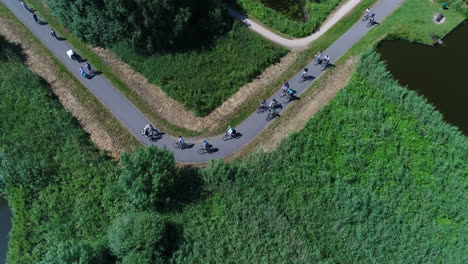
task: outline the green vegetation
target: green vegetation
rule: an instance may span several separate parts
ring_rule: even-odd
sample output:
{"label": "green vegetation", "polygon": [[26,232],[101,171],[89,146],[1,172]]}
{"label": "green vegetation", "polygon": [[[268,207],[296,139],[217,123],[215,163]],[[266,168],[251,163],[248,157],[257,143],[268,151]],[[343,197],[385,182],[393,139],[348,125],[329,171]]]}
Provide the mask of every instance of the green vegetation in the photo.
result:
{"label": "green vegetation", "polygon": [[[213,163],[206,169],[179,172],[166,151],[149,148],[123,158],[121,169],[95,149],[68,113],[64,111],[37,78],[30,72],[2,45],[0,88],[1,127],[0,134],[0,180],[2,189],[12,204],[15,215],[9,254],[11,263],[54,263],[52,259],[81,263],[156,263],[162,261],[181,263],[287,263],[353,263],[399,262],[424,263],[464,263],[467,247],[466,218],[462,211],[466,203],[467,161],[468,141],[456,128],[444,122],[441,115],[422,98],[398,85],[391,77],[375,53],[367,53],[347,88],[343,89],[329,105],[313,118],[302,132],[292,135],[273,153],[253,155],[247,159],[227,165],[221,162]],[[136,192],[124,191],[121,178],[131,178],[138,173],[142,178],[158,182],[162,175],[173,177],[174,183],[161,199],[172,201],[155,211],[151,194],[140,197],[147,205],[136,211],[133,205]],[[30,136],[30,127],[34,127],[34,138]]]}
{"label": "green vegetation", "polygon": [[324,22],[327,17],[343,0],[323,0],[319,1],[313,0],[291,0],[287,1],[275,0],[237,0],[236,3],[249,14],[260,20],[263,23],[277,31],[295,38],[304,37],[311,34],[313,32]]}
{"label": "green vegetation", "polygon": [[[165,26],[171,27],[181,31],[176,35],[184,35],[172,41],[169,48],[163,44],[153,43],[147,43],[145,48],[135,44],[143,42],[139,37],[125,37],[114,24],[122,24],[119,28],[126,32],[144,31],[148,29],[128,29],[123,25],[133,25],[134,20],[143,21],[143,18],[131,18],[140,13],[132,11],[122,22],[95,22],[97,15],[90,14],[86,17],[81,17],[83,7],[87,10],[99,10],[99,8],[89,7],[80,1],[72,3],[72,12],[69,11],[70,5],[64,5],[62,1],[46,1],[54,14],[75,34],[82,40],[110,47],[120,58],[145,76],[149,82],[160,87],[169,95],[199,116],[205,116],[220,105],[243,85],[251,81],[270,65],[279,61],[288,51],[268,42],[247,29],[238,21],[233,22],[230,17],[225,17],[213,1],[205,0],[213,5],[215,18],[211,19],[192,18],[189,22],[184,21],[184,25],[170,24]],[[101,6],[100,11],[93,11],[120,17],[114,9],[113,5]],[[201,3],[196,3],[197,9],[191,7],[198,17],[206,16],[198,10],[208,8]],[[90,29],[86,25],[103,24],[113,29],[108,32],[99,27]],[[158,18],[157,21],[149,20],[151,29],[160,29],[152,25],[160,25],[162,18]],[[144,16],[156,17],[160,9],[149,11]],[[160,35],[159,31],[153,34],[155,41],[168,38]],[[186,23],[193,23],[198,27],[187,29]],[[144,104],[140,99],[134,98],[139,101],[136,105],[144,108]],[[110,39],[117,35],[122,37],[118,39]],[[194,1],[182,1],[194,5]],[[137,8],[145,8],[146,2]],[[111,18],[99,18],[107,21]],[[205,30],[200,27],[210,28]],[[141,33],[144,37],[148,35]]]}
{"label": "green vegetation", "polygon": [[103,46],[109,46],[119,41],[126,40],[130,41],[134,49],[140,52],[153,52],[165,49],[184,48],[195,40],[202,40],[224,32],[229,25],[230,19],[226,12],[220,7],[217,0],[199,0],[195,2],[188,0],[157,0],[149,1],[127,0],[91,1],[69,0],[46,0],[47,5],[52,11],[74,34],[84,41]]}
{"label": "green vegetation", "polygon": [[112,50],[124,61],[147,77],[148,81],[159,86],[170,96],[183,104],[186,108],[194,111],[196,115],[203,116],[207,115],[213,110],[219,106],[243,85],[249,82],[270,65],[279,61],[288,51],[270,43],[251,32],[239,21],[235,21],[232,30],[225,35],[216,39],[211,48],[198,51],[192,51],[180,53],[166,53],[144,56],[132,51],[130,43],[120,43],[113,45]]}

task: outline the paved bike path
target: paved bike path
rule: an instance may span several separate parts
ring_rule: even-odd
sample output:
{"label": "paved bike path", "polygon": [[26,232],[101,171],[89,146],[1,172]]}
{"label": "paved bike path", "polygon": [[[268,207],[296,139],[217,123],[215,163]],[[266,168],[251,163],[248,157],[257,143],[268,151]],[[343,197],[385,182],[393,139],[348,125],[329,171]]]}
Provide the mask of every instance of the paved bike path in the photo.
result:
{"label": "paved bike path", "polygon": [[[228,156],[247,144],[266,128],[270,122],[266,121],[266,112],[262,114],[253,113],[235,129],[243,135],[239,138],[226,141],[222,140],[222,135],[206,139],[218,150],[212,153],[198,154],[201,142],[186,138],[186,143],[196,143],[192,148],[182,150],[171,147],[176,140],[173,136],[165,135],[157,142],[151,142],[140,134],[140,130],[150,121],[107,80],[101,74],[89,80],[84,78],[80,75],[79,68],[82,64],[72,60],[66,55],[66,51],[73,48],[65,41],[58,41],[50,36],[48,26],[38,24],[33,20],[32,15],[17,0],[1,0],[11,11],[38,39],[42,41],[61,62],[104,104],[125,127],[145,145],[154,145],[160,148],[166,148],[173,151],[176,161],[191,163],[199,163]],[[332,63],[338,59],[370,30],[366,22],[358,21],[344,34],[333,43],[323,54],[329,55]],[[376,13],[376,20],[380,21],[398,7],[405,0],[383,0],[373,8],[372,12]],[[300,83],[300,72],[289,81],[291,88],[297,91],[297,97],[315,80],[307,81]],[[310,75],[316,78],[321,74],[320,67],[315,65],[311,62],[308,66]],[[282,102],[278,92],[268,99],[276,98],[280,102]],[[277,112],[281,113],[289,105],[285,105]]]}
{"label": "paved bike path", "polygon": [[282,46],[291,50],[302,50],[307,48],[310,43],[317,39],[325,33],[342,18],[356,7],[362,0],[348,0],[336,8],[336,9],[316,31],[310,35],[306,37],[302,38],[288,39],[281,36],[267,28],[265,26],[250,19],[249,19],[237,11],[231,8],[228,8],[229,14],[233,17],[241,21],[253,31],[259,34],[265,38]]}

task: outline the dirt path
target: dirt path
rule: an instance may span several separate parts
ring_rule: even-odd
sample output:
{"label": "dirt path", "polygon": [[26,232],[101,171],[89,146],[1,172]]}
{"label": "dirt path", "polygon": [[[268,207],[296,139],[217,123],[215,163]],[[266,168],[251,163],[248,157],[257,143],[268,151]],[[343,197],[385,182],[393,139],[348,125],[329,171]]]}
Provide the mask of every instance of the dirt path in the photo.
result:
{"label": "dirt path", "polygon": [[249,19],[233,9],[229,9],[230,15],[240,20],[245,24],[253,31],[261,35],[267,39],[291,50],[303,50],[309,47],[312,42],[321,36],[326,32],[342,18],[347,14],[355,7],[359,4],[361,0],[347,0],[336,8],[334,12],[332,12],[326,20],[321,26],[321,27],[309,36],[304,38],[294,39],[288,39],[281,36],[272,31],[261,24]]}

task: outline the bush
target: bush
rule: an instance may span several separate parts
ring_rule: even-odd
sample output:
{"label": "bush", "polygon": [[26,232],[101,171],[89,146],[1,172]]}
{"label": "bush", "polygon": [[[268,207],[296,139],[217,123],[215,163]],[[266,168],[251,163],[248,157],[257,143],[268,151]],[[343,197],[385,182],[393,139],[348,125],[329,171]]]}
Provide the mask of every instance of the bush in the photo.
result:
{"label": "bush", "polygon": [[178,174],[174,159],[173,154],[166,150],[161,150],[151,145],[150,147],[138,150],[132,155],[128,153],[124,153],[121,157],[121,163],[123,167],[119,180],[119,182],[127,195],[129,201],[135,209],[145,210],[155,208],[161,208],[170,203],[174,186],[175,178]]}
{"label": "bush", "polygon": [[161,263],[164,258],[164,254],[168,246],[167,231],[167,225],[160,215],[155,213],[143,212],[137,212],[123,215],[116,217],[109,228],[108,233],[109,246],[114,254],[118,257],[124,259],[125,263],[129,263],[139,257],[143,258],[141,263],[149,263],[144,261],[144,259],[150,260],[153,263]]}
{"label": "bush", "polygon": [[102,264],[109,263],[115,263],[115,260],[106,252],[106,248],[102,246],[97,245],[93,245],[89,243],[84,241],[80,241],[68,240],[69,241],[64,241],[57,244],[48,249],[46,254],[39,264],[61,264],[65,263],[88,264],[93,264],[97,263]]}

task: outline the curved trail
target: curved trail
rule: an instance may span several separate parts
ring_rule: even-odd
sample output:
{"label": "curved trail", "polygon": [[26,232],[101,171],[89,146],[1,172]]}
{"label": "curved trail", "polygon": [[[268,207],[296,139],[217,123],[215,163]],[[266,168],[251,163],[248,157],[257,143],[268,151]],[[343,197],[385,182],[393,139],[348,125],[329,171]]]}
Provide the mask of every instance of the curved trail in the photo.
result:
{"label": "curved trail", "polygon": [[267,28],[263,25],[249,19],[234,9],[228,8],[229,14],[233,17],[241,21],[253,31],[259,34],[265,38],[275,43],[291,50],[302,50],[307,48],[310,43],[317,39],[330,29],[334,25],[343,17],[351,11],[355,7],[359,4],[361,0],[349,0],[344,3],[338,7],[328,19],[313,33],[309,36],[303,38],[289,39],[282,37],[274,32]]}
{"label": "curved trail", "polygon": [[[269,122],[266,121],[266,113],[260,114],[254,113],[235,128],[243,135],[239,138],[226,141],[222,141],[222,135],[207,139],[217,151],[209,154],[198,154],[197,152],[200,147],[199,141],[195,142],[188,138],[184,139],[188,143],[196,143],[192,148],[182,150],[171,147],[177,139],[165,134],[161,139],[155,142],[151,142],[140,134],[141,129],[150,121],[107,80],[101,74],[89,80],[82,77],[79,72],[79,67],[83,65],[66,57],[66,51],[73,48],[65,41],[58,41],[50,36],[48,26],[38,24],[33,20],[32,15],[17,0],[1,0],[22,23],[72,72],[114,115],[139,141],[146,145],[154,145],[160,148],[166,148],[174,152],[175,161],[191,163],[200,163],[225,157],[235,152],[248,143],[268,126]],[[345,33],[332,44],[323,54],[329,55],[332,63],[338,59],[370,30],[365,22],[359,20]],[[372,11],[376,13],[376,20],[381,21],[405,0],[381,0]],[[289,81],[291,88],[297,91],[297,97],[315,80],[307,81],[300,83],[300,72]],[[308,66],[310,75],[316,78],[321,74],[320,66],[314,66],[312,61]],[[280,102],[282,102],[278,92],[268,99],[276,98]],[[287,106],[287,104],[277,112],[281,113]]]}

